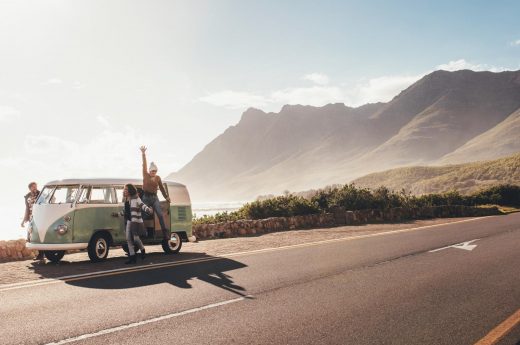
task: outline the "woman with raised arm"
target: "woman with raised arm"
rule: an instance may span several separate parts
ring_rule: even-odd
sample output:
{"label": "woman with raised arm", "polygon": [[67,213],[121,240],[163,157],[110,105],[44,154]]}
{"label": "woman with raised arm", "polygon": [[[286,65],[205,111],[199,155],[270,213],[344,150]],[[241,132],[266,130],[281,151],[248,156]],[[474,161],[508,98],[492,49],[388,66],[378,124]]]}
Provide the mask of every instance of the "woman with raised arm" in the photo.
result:
{"label": "woman with raised arm", "polygon": [[163,235],[163,240],[169,240],[168,232],[169,232],[165,224],[161,207],[157,194],[159,188],[164,198],[169,202],[171,202],[165,190],[164,186],[160,177],[157,173],[158,168],[154,162],[151,162],[149,167],[147,170],[146,147],[141,145],[140,149],[142,153],[143,188],[144,193],[143,196],[143,202],[153,209],[159,220]]}

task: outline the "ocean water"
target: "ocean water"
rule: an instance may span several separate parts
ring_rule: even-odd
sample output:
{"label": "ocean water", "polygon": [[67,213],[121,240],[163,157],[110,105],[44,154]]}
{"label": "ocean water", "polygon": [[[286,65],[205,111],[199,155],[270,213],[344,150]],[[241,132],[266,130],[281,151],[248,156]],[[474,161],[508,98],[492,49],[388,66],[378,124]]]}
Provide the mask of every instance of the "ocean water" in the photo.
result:
{"label": "ocean water", "polygon": [[210,216],[218,213],[225,212],[230,212],[235,211],[245,204],[245,201],[234,201],[230,202],[212,202],[198,203],[194,202],[192,205],[192,212],[194,216],[199,217],[206,215]]}
{"label": "ocean water", "polygon": [[[9,240],[22,238],[26,238],[27,230],[21,227],[20,224],[23,218],[24,209],[23,200],[22,198],[22,203],[16,204],[3,203],[3,214],[5,214],[4,223],[0,228],[0,240]],[[226,211],[229,212],[239,209],[245,202],[241,201],[236,201],[232,202],[212,202],[198,203],[194,202],[192,205],[192,211],[194,216],[201,217],[205,215],[214,215],[217,213]]]}

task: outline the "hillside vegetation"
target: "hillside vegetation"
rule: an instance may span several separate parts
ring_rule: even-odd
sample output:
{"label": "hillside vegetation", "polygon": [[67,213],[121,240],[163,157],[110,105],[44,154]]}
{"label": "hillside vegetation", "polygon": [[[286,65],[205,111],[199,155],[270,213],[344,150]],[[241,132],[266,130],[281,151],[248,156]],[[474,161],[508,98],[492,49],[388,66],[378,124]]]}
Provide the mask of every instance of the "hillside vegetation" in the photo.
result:
{"label": "hillside vegetation", "polygon": [[496,160],[435,167],[409,167],[393,169],[377,173],[370,174],[352,181],[356,185],[360,187],[373,188],[380,186],[385,186],[390,189],[395,190],[404,190],[413,194],[438,193],[452,190],[456,190],[463,194],[468,194],[476,191],[482,188],[500,184],[515,184],[520,185],[520,152],[514,155]]}

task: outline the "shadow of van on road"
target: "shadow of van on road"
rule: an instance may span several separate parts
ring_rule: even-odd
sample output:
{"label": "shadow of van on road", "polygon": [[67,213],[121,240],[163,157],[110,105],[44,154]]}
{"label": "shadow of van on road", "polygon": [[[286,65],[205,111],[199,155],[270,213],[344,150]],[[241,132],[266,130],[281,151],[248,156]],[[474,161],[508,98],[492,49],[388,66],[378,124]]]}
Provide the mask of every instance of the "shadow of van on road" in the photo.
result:
{"label": "shadow of van on road", "polygon": [[[246,295],[244,288],[236,284],[227,272],[246,267],[243,263],[227,258],[208,255],[204,253],[183,253],[175,256],[156,253],[152,253],[142,262],[139,258],[138,265],[124,265],[125,258],[112,258],[101,264],[106,264],[101,269],[88,262],[63,262],[58,265],[33,265],[33,270],[44,278],[53,278],[62,280],[67,284],[79,287],[97,289],[124,289],[168,283],[180,288],[187,289],[193,288],[189,281],[196,279],[203,281],[215,286],[242,296]],[[81,274],[83,273],[91,273],[95,275],[84,277],[63,277],[67,275]],[[162,267],[154,267],[151,262],[161,264],[172,264],[172,266]],[[129,270],[110,272],[105,272],[115,269],[129,269]],[[90,266],[90,272],[78,269]],[[56,276],[58,267],[64,269],[59,269],[60,275]],[[182,263],[187,260],[195,260],[188,263]]]}

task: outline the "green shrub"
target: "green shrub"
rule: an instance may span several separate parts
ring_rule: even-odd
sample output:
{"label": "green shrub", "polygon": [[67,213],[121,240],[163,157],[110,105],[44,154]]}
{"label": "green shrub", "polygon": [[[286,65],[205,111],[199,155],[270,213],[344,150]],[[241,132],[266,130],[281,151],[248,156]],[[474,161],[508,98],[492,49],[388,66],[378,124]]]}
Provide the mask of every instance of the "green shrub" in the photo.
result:
{"label": "green shrub", "polygon": [[487,188],[471,195],[462,195],[457,191],[453,191],[415,196],[404,191],[396,192],[382,186],[374,190],[359,188],[352,184],[348,184],[341,186],[333,186],[314,192],[310,200],[301,196],[290,194],[262,199],[245,204],[238,211],[217,213],[213,216],[205,216],[194,219],[194,224],[209,223],[214,223],[244,219],[262,219],[272,217],[285,217],[329,212],[338,207],[343,207],[347,210],[378,209],[385,209],[399,207],[408,208],[430,206],[457,205],[475,206],[489,204],[495,204],[503,206],[520,206],[520,186],[514,185],[501,185]]}
{"label": "green shrub", "polygon": [[520,206],[520,186],[508,184],[504,184],[487,188],[478,192],[473,195],[475,205],[476,204],[495,204],[505,206]]}
{"label": "green shrub", "polygon": [[193,224],[197,225],[198,224],[211,224],[223,222],[234,221],[239,220],[247,218],[242,215],[239,209],[238,211],[226,212],[228,211],[221,212],[214,215],[208,216],[210,215],[205,215],[201,217],[195,217],[193,220]]}
{"label": "green shrub", "polygon": [[268,199],[255,201],[244,205],[240,210],[247,219],[262,219],[272,217],[283,217],[319,213],[321,209],[316,205],[307,199],[289,194],[289,195],[280,196]]}

